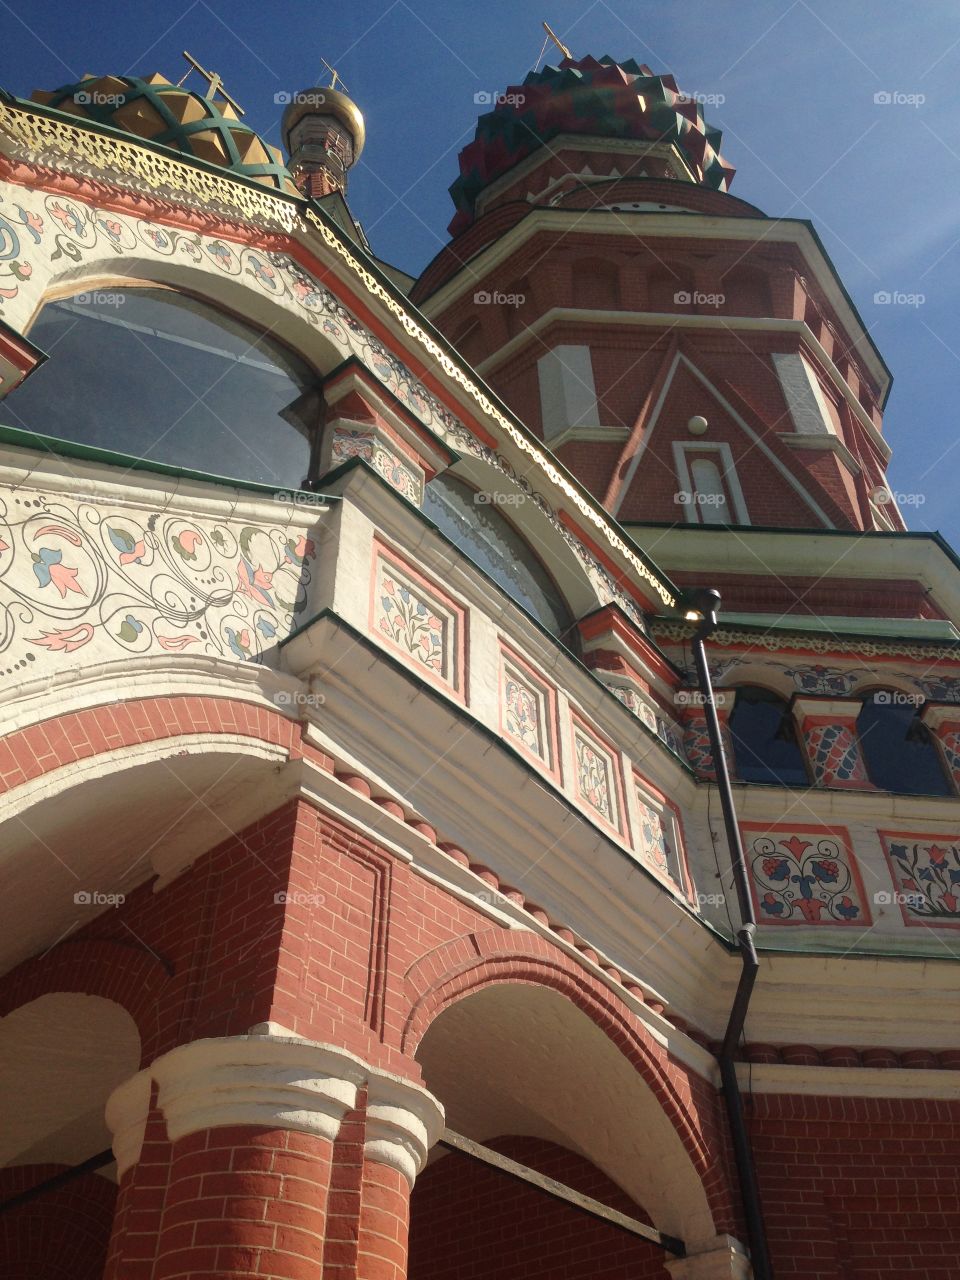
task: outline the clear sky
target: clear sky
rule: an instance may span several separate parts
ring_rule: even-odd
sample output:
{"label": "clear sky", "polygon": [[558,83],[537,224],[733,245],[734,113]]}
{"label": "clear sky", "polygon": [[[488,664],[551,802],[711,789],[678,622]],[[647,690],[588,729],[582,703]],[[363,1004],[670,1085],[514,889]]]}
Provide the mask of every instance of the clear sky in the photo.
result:
{"label": "clear sky", "polygon": [[634,57],[660,72],[673,71],[682,89],[716,97],[706,117],[724,130],[724,155],[738,170],[731,190],[771,215],[811,218],[895,378],[884,427],[895,454],[889,475],[911,529],[939,529],[960,549],[960,128],[960,9],[955,0],[925,0],[912,6],[893,0],[699,0],[641,5],[634,0],[484,0],[232,0],[175,0],[170,4],[0,0],[4,33],[0,56],[0,84],[21,95],[71,82],[86,72],[182,75],[182,49],[222,75],[227,90],[247,109],[247,121],[272,143],[279,143],[280,94],[323,82],[321,57],[334,64],[367,119],[368,145],[350,181],[350,203],[378,254],[416,275],[442,246],[453,209],[447,191],[480,112],[474,95],[518,84],[538,60],[545,17],[576,55]]}

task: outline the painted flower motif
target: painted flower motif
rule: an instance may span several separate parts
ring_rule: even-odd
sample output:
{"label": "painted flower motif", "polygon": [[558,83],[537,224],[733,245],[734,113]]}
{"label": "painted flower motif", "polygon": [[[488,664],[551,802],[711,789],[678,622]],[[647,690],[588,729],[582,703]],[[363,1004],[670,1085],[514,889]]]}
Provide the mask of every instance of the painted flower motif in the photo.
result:
{"label": "painted flower motif", "polygon": [[163,249],[167,247],[169,243],[167,236],[163,232],[156,228],[147,228],[147,235],[157,249]]}
{"label": "painted flower motif", "polygon": [[946,861],[947,855],[947,850],[933,844],[929,849],[929,854],[930,860],[936,867],[942,867]]}
{"label": "painted flower motif", "polygon": [[237,566],[238,582],[238,590],[243,594],[268,607],[274,607],[274,601],[270,593],[272,586],[272,573],[266,571],[259,565],[255,568],[251,563],[242,557]]}
{"label": "painted flower motif", "polygon": [[28,637],[29,642],[52,651],[71,652],[81,647],[90,641],[94,634],[94,628],[91,624],[85,623],[72,628],[43,632],[40,637]]}
{"label": "painted flower motif", "polygon": [[809,923],[818,923],[827,904],[818,899],[803,897],[798,900],[797,904],[805,920]]}
{"label": "painted flower motif", "polygon": [[33,556],[33,568],[40,587],[44,588],[52,583],[62,598],[64,599],[68,590],[79,594],[86,594],[77,581],[78,569],[62,565],[62,552],[51,548],[40,548]]}
{"label": "painted flower motif", "polygon": [[849,896],[845,895],[839,901],[836,906],[837,913],[845,919],[855,919],[860,913],[860,908],[853,902]]}
{"label": "painted flower motif", "polygon": [[9,550],[9,544],[5,542],[1,537],[0,539],[0,553]]}
{"label": "painted flower motif", "polygon": [[144,631],[144,625],[131,614],[127,614],[120,626],[119,633],[121,640],[132,643],[138,638],[136,637]]}
{"label": "painted flower motif", "polygon": [[216,239],[207,246],[207,251],[221,269],[231,264],[233,256],[231,251],[228,246]]}
{"label": "painted flower motif", "polygon": [[801,840],[796,836],[791,836],[789,840],[782,841],[783,846],[788,852],[793,857],[800,861],[805,850],[810,847],[810,842]]}
{"label": "painted flower motif", "polygon": [[266,617],[262,616],[257,619],[257,628],[265,639],[272,639],[277,633],[277,629],[273,622]]}
{"label": "painted flower motif", "polygon": [[113,219],[103,218],[98,218],[98,225],[102,228],[109,238],[114,244],[118,244],[122,235],[123,227],[119,222]]}
{"label": "painted flower motif", "polygon": [[196,546],[203,544],[203,536],[193,528],[182,531],[171,540],[173,548],[182,559],[190,561],[196,560]]}
{"label": "painted flower motif", "polygon": [[43,219],[34,212],[26,210],[18,205],[16,207],[19,218],[26,228],[36,243],[40,243],[43,227]]}
{"label": "painted flower motif", "polygon": [[288,561],[301,565],[315,555],[315,542],[301,534],[296,540],[288,538],[285,545],[285,556]]}
{"label": "painted flower motif", "polygon": [[246,628],[238,632],[230,627],[226,627],[225,632],[229,646],[234,653],[242,660],[250,658],[250,633]]}
{"label": "painted flower motif", "polygon": [[782,916],[785,910],[785,904],[771,891],[767,891],[763,896],[761,906],[764,913],[773,916]]}
{"label": "painted flower motif", "polygon": [[821,859],[810,864],[815,875],[819,880],[830,883],[836,882],[839,877],[839,868],[837,863],[831,860]]}
{"label": "painted flower motif", "polygon": [[32,275],[33,269],[30,263],[14,261],[9,264],[9,269],[11,273],[17,280],[22,281],[29,279]]}
{"label": "painted flower motif", "polygon": [[786,859],[774,857],[765,857],[762,863],[763,869],[768,878],[775,881],[786,880],[789,875],[789,865]]}
{"label": "painted flower motif", "polygon": [[83,230],[83,222],[77,211],[57,200],[50,208],[51,215],[60,222],[64,229],[76,235]]}
{"label": "painted flower motif", "polygon": [[257,281],[266,287],[271,287],[276,274],[273,268],[267,263],[255,255],[251,255],[248,260]]}
{"label": "painted flower motif", "polygon": [[136,538],[126,529],[107,526],[108,536],[119,553],[118,560],[121,565],[132,563],[142,563],[142,559],[146,552],[144,540]]}

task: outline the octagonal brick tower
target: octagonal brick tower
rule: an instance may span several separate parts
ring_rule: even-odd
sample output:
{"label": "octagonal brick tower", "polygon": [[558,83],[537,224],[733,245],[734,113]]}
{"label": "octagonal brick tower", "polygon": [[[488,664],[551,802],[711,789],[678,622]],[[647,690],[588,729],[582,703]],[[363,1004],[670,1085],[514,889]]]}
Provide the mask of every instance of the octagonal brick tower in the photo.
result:
{"label": "octagonal brick tower", "polygon": [[507,90],[478,122],[475,139],[460,154],[460,175],[450,190],[458,212],[450,225],[451,240],[421,274],[411,296],[512,408],[622,522],[858,530],[904,528],[896,509],[883,500],[888,449],[880,432],[890,376],[809,221],[772,218],[727,192],[734,172],[720,153],[720,131],[706,124],[699,100],[680,92],[674,79],[631,61],[587,57],[544,68]]}

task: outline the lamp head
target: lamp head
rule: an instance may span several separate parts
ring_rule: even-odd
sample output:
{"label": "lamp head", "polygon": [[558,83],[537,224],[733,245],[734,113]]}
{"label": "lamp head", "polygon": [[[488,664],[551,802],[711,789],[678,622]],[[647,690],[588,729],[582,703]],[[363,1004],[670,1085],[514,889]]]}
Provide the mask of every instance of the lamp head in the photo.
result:
{"label": "lamp head", "polygon": [[697,635],[706,636],[718,626],[718,617],[721,601],[720,592],[713,588],[696,588],[686,594],[684,610],[684,620],[697,624]]}

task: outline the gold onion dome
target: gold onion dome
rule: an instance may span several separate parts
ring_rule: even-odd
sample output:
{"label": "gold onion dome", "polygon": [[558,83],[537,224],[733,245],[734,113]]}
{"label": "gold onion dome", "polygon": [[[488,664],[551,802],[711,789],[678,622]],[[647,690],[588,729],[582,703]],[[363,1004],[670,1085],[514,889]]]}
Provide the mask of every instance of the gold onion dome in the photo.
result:
{"label": "gold onion dome", "polygon": [[281,122],[281,134],[288,152],[292,151],[291,136],[294,129],[308,115],[334,117],[353,138],[353,149],[352,164],[358,159],[365,143],[365,124],[363,115],[354,102],[344,93],[334,88],[318,88],[307,89],[293,95],[284,111]]}
{"label": "gold onion dome", "polygon": [[279,149],[268,146],[250,127],[242,122],[231,100],[218,101],[176,84],[156,73],[145,79],[128,76],[96,76],[88,74],[78,81],[52,91],[34,91],[31,100],[58,111],[116,129],[171,150],[184,157],[197,159],[223,168],[278,191],[298,194]]}

